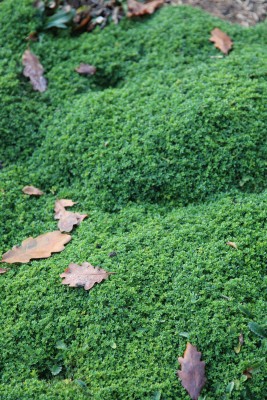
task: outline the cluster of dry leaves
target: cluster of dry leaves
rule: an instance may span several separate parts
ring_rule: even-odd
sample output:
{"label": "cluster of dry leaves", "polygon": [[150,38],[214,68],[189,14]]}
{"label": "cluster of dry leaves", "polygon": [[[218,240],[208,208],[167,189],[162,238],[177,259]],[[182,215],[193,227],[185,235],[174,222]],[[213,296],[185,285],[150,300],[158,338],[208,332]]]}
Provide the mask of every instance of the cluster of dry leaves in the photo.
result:
{"label": "cluster of dry leaves", "polygon": [[[44,75],[44,69],[37,56],[36,56],[27,48],[22,57],[22,63],[24,67],[23,74],[24,76],[29,78],[34,89],[40,92],[44,92],[47,88],[47,81]],[[127,15],[129,18],[138,17],[145,15],[153,14],[156,10],[164,4],[166,0],[153,0],[145,3],[141,3],[135,0],[128,0],[128,10]],[[233,42],[229,36],[218,28],[212,29],[210,41],[214,42],[215,47],[219,49],[223,53],[227,55],[232,48]],[[81,75],[94,75],[96,72],[96,67],[92,65],[84,63],[82,63],[74,70]],[[83,16],[80,23],[83,27],[84,21],[91,21],[91,17],[87,16]],[[82,8],[81,15],[85,14],[84,8]],[[99,7],[100,2],[95,2]],[[111,4],[116,5],[116,1]],[[75,16],[79,15],[79,13]]]}
{"label": "cluster of dry leaves", "polygon": [[[54,217],[58,222],[58,229],[60,230],[45,233],[35,238],[30,237],[24,240],[20,246],[15,246],[3,255],[1,262],[12,264],[15,263],[27,263],[32,259],[48,258],[54,253],[60,252],[64,250],[66,245],[71,239],[71,235],[62,232],[71,232],[75,225],[79,225],[87,216],[87,214],[81,214],[77,212],[66,211],[66,207],[71,207],[77,203],[67,199],[60,199],[55,201]],[[61,283],[73,287],[84,287],[85,290],[89,290],[96,284],[107,278],[111,273],[97,267],[93,267],[90,263],[85,262],[80,266],[77,264],[71,263],[67,269],[60,276],[65,280]],[[45,194],[41,190],[32,186],[24,186],[23,193],[33,196],[40,196]],[[0,274],[7,272],[7,269],[0,268]]]}
{"label": "cluster of dry leaves", "polygon": [[[58,220],[58,230],[45,233],[35,238],[30,237],[23,241],[21,246],[15,246],[10,250],[3,254],[1,262],[10,264],[17,263],[27,263],[33,259],[39,259],[51,257],[52,253],[57,253],[64,250],[66,244],[70,242],[72,236],[67,233],[72,231],[75,225],[79,225],[88,215],[66,210],[66,208],[74,206],[76,203],[69,199],[57,199],[55,202],[54,213],[54,219]],[[205,370],[205,362],[201,361],[201,353],[197,351],[197,348],[189,343],[188,343],[183,357],[178,358],[181,368],[177,373],[183,386],[193,400],[197,400],[203,387],[206,383]],[[73,287],[82,287],[86,290],[90,290],[94,285],[107,279],[113,272],[108,272],[101,268],[92,266],[89,262],[85,262],[80,265],[73,263],[59,276],[63,279],[61,284]],[[25,186],[22,190],[24,194],[37,197],[44,195],[44,192],[33,186]],[[235,349],[235,353],[239,353],[244,342],[242,333],[239,337],[239,344]],[[226,243],[237,250],[237,245],[233,242]],[[0,268],[0,274],[6,273],[8,269]]]}
{"label": "cluster of dry leaves", "polygon": [[[74,225],[79,225],[87,215],[74,212],[67,211],[65,207],[71,207],[76,203],[68,199],[56,200],[54,210],[55,212],[54,219],[59,220],[58,225],[59,230],[43,234],[35,238],[30,237],[22,242],[21,246],[15,246],[3,255],[1,262],[10,263],[26,263],[33,259],[49,258],[54,253],[60,252],[64,250],[65,246],[71,239],[71,235],[61,232],[69,232],[73,230]],[[178,360],[181,365],[181,370],[177,372],[183,386],[188,392],[192,399],[198,399],[200,392],[206,381],[205,374],[205,362],[200,361],[201,353],[197,351],[197,348],[188,343],[183,357],[179,357]],[[73,263],[59,276],[63,279],[62,284],[72,287],[84,287],[85,290],[90,290],[96,283],[100,283],[109,277],[112,272],[108,272],[101,268],[95,267],[87,262],[85,262],[80,265]],[[41,190],[32,186],[27,186],[23,188],[23,193],[33,196],[40,196],[45,194]],[[0,267],[0,274],[4,274],[7,270]]]}

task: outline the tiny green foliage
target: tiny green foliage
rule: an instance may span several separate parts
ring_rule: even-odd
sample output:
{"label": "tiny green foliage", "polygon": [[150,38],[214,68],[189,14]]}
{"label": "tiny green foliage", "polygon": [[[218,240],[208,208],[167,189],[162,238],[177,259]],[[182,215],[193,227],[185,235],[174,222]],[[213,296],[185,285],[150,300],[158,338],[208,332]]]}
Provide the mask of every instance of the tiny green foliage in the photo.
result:
{"label": "tiny green foliage", "polygon": [[[265,396],[266,363],[262,362],[251,380],[241,377],[244,371],[266,356],[266,341],[252,332],[265,330],[267,241],[266,142],[266,22],[248,29],[218,20],[200,10],[187,7],[164,7],[153,16],[135,21],[125,19],[119,24],[79,36],[71,35],[70,30],[49,30],[40,34],[38,41],[30,44],[31,51],[40,58],[49,85],[45,93],[36,93],[22,73],[21,57],[27,47],[26,37],[39,26],[31,0],[24,0],[16,7],[13,0],[0,1],[0,83],[1,105],[0,160],[0,255],[29,237],[34,237],[58,229],[53,212],[55,199],[68,198],[78,202],[73,211],[83,210],[89,217],[72,232],[72,239],[64,251],[44,260],[36,260],[27,264],[13,265],[0,278],[1,323],[0,399],[10,400],[85,399],[102,400],[175,400],[189,398],[176,376],[178,365],[177,357],[182,355],[189,339],[200,350],[207,369],[207,382],[201,394],[203,399],[216,400],[225,398],[262,400]],[[62,286],[60,276],[70,264],[87,262],[114,273],[103,285],[99,284],[89,293],[81,289]],[[234,40],[234,49],[226,58],[213,58],[219,53],[209,41],[210,31],[217,25]],[[96,65],[97,71],[93,77],[80,76],[74,69],[82,62]],[[34,185],[46,193],[39,198],[25,196],[21,189],[26,185]],[[245,338],[242,350],[238,355],[233,351],[241,332]],[[225,245],[229,240],[238,243],[238,252]]]}

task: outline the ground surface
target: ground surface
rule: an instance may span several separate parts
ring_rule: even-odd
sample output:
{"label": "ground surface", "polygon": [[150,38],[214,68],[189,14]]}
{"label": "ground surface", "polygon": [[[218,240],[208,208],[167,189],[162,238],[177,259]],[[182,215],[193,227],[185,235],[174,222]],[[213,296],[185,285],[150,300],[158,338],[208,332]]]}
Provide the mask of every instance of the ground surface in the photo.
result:
{"label": "ground surface", "polygon": [[[267,260],[266,123],[266,22],[249,29],[219,20],[196,8],[182,7],[165,7],[150,18],[119,23],[87,35],[71,36],[69,32],[43,33],[39,42],[31,43],[31,50],[40,57],[49,83],[48,90],[42,94],[33,91],[27,79],[22,76],[21,56],[27,47],[25,39],[38,23],[31,15],[31,1],[23,1],[18,9],[11,0],[0,2],[0,62],[1,118],[0,158],[2,165],[0,184],[0,250],[2,254],[26,238],[56,229],[53,212],[55,198],[69,198],[79,202],[75,210],[89,213],[89,217],[72,234],[72,240],[63,252],[45,260],[9,266],[10,270],[0,278],[1,292],[1,323],[0,398],[6,400],[53,399],[84,400],[143,399],[184,400],[189,398],[176,377],[177,357],[183,354],[187,341],[197,346],[207,365],[207,383],[202,393],[205,400],[242,399],[261,400],[266,397],[264,379],[266,375],[266,342],[249,330],[248,323],[253,320],[262,326],[266,325],[266,264]],[[70,263],[85,261],[116,273],[89,292],[61,285],[60,275]],[[219,53],[209,41],[210,31],[218,26],[234,39],[234,48],[227,58],[218,58]],[[97,65],[97,75],[88,78],[80,76],[73,70],[81,61]],[[21,193],[22,186],[33,184],[47,193],[40,198],[31,198]],[[243,370],[256,365],[253,378],[244,382]],[[234,353],[241,332],[245,336],[241,353]],[[54,366],[63,368],[57,376],[51,374]],[[237,242],[238,250],[226,245],[227,241]],[[108,257],[113,250],[118,256]]]}
{"label": "ground surface", "polygon": [[265,0],[200,0],[173,0],[173,3],[178,5],[185,4],[192,6],[196,6],[202,8],[207,11],[221,18],[234,22],[238,23],[244,26],[250,26],[255,24],[265,19],[267,14],[267,1]]}

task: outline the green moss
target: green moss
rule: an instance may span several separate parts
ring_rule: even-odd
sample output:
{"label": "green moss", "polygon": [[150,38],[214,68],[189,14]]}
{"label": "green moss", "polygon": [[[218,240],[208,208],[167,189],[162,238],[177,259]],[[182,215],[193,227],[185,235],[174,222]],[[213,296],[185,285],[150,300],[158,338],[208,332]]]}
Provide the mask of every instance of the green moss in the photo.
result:
{"label": "green moss", "polygon": [[[21,57],[27,46],[25,36],[39,24],[33,17],[31,1],[23,1],[18,9],[11,0],[0,2],[1,110],[0,160],[4,163],[0,183],[0,254],[29,237],[56,229],[53,213],[54,198],[72,198],[80,203],[74,208],[90,215],[73,233],[73,238],[64,251],[46,260],[34,261],[26,265],[11,265],[9,272],[1,276],[0,400],[49,399],[107,400],[118,399],[152,399],[158,391],[165,400],[189,398],[174,373],[178,368],[177,356],[183,354],[188,340],[199,348],[206,362],[208,382],[203,391],[207,400],[225,399],[227,384],[235,381],[231,399],[265,399],[264,378],[266,374],[264,342],[248,329],[249,318],[239,310],[240,304],[249,309],[255,322],[264,325],[266,278],[265,274],[267,233],[266,226],[266,108],[267,93],[266,74],[263,66],[266,61],[266,23],[247,30],[218,20],[199,10],[185,7],[166,7],[146,20],[126,21],[89,35],[73,36],[68,32],[42,34],[39,42],[31,44],[31,50],[41,58],[49,83],[47,93],[35,93],[22,75]],[[86,260],[114,273],[109,280],[87,292],[62,286],[59,276],[71,261],[80,263]],[[215,25],[227,31],[234,40],[234,50],[226,59],[215,58],[219,53],[208,40],[210,31]],[[81,62],[93,63],[99,69],[94,77],[86,78],[75,73],[74,68]],[[46,191],[46,195],[37,199],[22,194],[21,189],[25,184],[34,184]],[[247,382],[242,382],[242,372],[256,362],[260,363],[259,371]],[[241,331],[246,339],[239,355],[234,352]],[[52,376],[51,369],[55,365],[63,368],[57,376]],[[238,251],[226,245],[228,240],[238,243]],[[56,344],[62,340],[68,348],[60,350]],[[117,251],[117,257],[108,257],[111,251]]]}

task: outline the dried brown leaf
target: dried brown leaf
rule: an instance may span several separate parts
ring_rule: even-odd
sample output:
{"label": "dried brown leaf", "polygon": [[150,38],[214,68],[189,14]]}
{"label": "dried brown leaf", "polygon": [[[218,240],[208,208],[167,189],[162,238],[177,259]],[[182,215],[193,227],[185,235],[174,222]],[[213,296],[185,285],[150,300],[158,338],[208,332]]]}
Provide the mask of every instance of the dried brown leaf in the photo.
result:
{"label": "dried brown leaf", "polygon": [[43,192],[39,189],[33,186],[25,186],[22,190],[24,194],[32,195],[37,196],[45,195],[44,194],[44,192]]}
{"label": "dried brown leaf", "polygon": [[244,372],[243,370],[243,375],[244,375],[248,378],[246,379],[250,379],[252,378],[253,368],[254,367],[251,367],[247,368]]}
{"label": "dried brown leaf", "polygon": [[111,273],[106,271],[103,269],[92,266],[89,262],[84,262],[81,266],[77,264],[71,263],[67,269],[59,276],[65,280],[61,283],[67,285],[71,287],[84,287],[85,290],[89,290],[97,283],[99,283],[108,278]]}
{"label": "dried brown leaf", "polygon": [[43,234],[35,238],[31,237],[23,241],[21,246],[15,246],[7,252],[2,256],[2,262],[10,263],[27,263],[32,259],[47,258],[51,256],[51,253],[60,252],[64,250],[64,245],[68,243],[71,239],[71,235],[63,234],[59,231],[54,231]]}
{"label": "dried brown leaf", "polygon": [[135,0],[128,0],[127,4],[128,6],[128,11],[127,15],[129,18],[133,17],[142,16],[148,14],[152,14],[160,7],[164,4],[165,0],[154,0],[150,2],[144,4],[139,2]]}
{"label": "dried brown leaf", "polygon": [[214,42],[215,47],[219,49],[222,52],[227,55],[231,49],[233,44],[233,43],[230,37],[225,33],[218,28],[216,28],[211,31],[211,35],[210,41]]}
{"label": "dried brown leaf", "polygon": [[7,269],[0,268],[0,274],[3,274],[7,272]]}
{"label": "dried brown leaf", "polygon": [[200,361],[201,356],[201,352],[198,352],[196,347],[191,345],[192,344],[188,343],[183,357],[178,357],[178,361],[181,365],[181,370],[176,372],[178,375],[182,382],[183,387],[186,389],[190,396],[192,400],[197,400],[200,394],[202,387],[206,384],[205,369],[205,362]]}
{"label": "dried brown leaf", "polygon": [[58,227],[61,232],[69,232],[73,229],[74,225],[79,225],[87,216],[87,214],[80,214],[77,212],[71,212],[66,210],[65,207],[69,207],[75,205],[73,204],[77,204],[71,200],[63,199],[59,200],[57,200],[56,199],[54,211],[55,209],[55,214],[54,218],[59,220]]}
{"label": "dried brown leaf", "polygon": [[29,51],[31,50],[26,50],[23,55],[22,60],[22,62],[25,67],[23,71],[23,75],[26,77],[29,77],[31,82],[34,89],[40,92],[44,92],[46,90],[47,86],[47,82],[43,75],[44,71],[43,67],[39,61],[38,57]]}
{"label": "dried brown leaf", "polygon": [[238,248],[235,242],[228,241],[226,244],[231,247],[236,248],[234,249],[238,250]]}
{"label": "dried brown leaf", "polygon": [[96,67],[92,65],[81,63],[80,66],[75,69],[75,71],[82,75],[94,75],[96,72]]}

